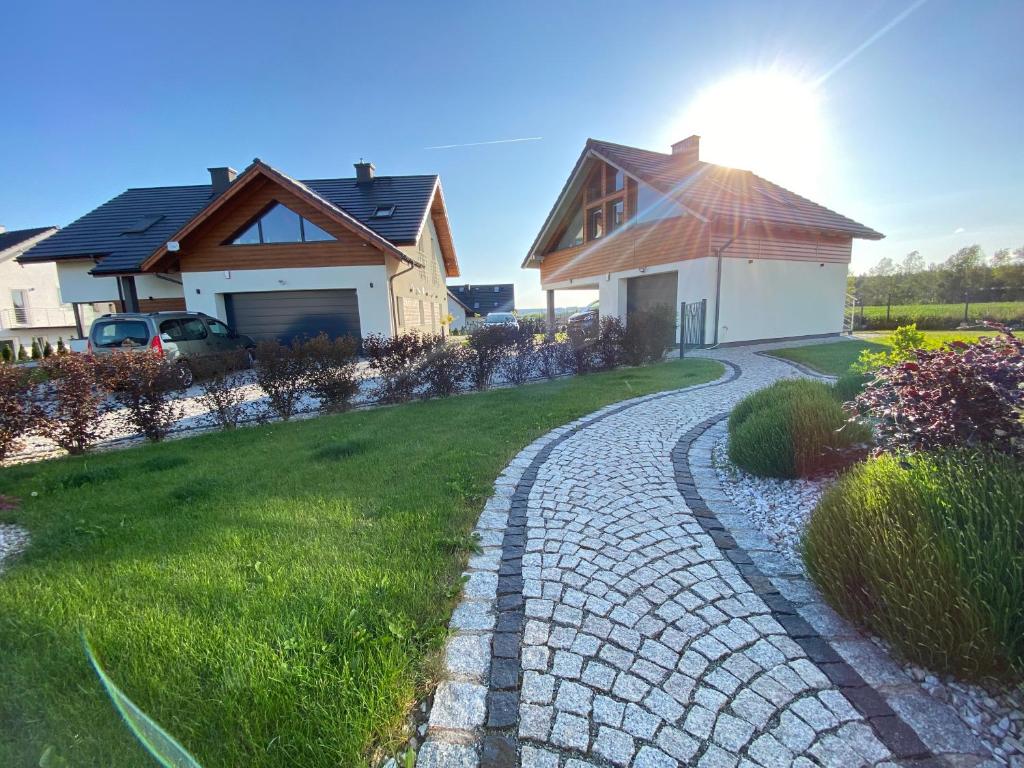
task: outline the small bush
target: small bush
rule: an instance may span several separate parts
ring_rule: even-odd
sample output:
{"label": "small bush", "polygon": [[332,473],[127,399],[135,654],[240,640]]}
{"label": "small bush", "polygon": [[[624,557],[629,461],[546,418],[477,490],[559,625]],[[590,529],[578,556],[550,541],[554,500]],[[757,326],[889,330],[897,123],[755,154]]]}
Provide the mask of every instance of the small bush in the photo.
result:
{"label": "small bush", "polygon": [[284,420],[288,420],[295,412],[301,398],[308,390],[307,367],[307,359],[303,349],[303,340],[296,338],[287,346],[275,340],[263,340],[258,343],[255,351],[256,379],[258,384],[268,397],[271,410]]}
{"label": "small bush", "polygon": [[389,337],[379,334],[372,334],[363,339],[363,351],[371,367],[380,378],[380,383],[375,393],[376,398],[381,402],[388,403],[404,402],[413,398],[419,385],[419,381],[416,369],[420,361],[429,353],[445,342],[442,336],[438,335],[410,332],[393,337]]}
{"label": "small bush", "polygon": [[37,361],[42,359],[43,355],[38,340],[33,339],[32,343],[31,352],[31,359]]}
{"label": "small bush", "polygon": [[472,352],[471,376],[474,385],[479,391],[488,388],[494,373],[505,357],[510,353],[516,329],[503,325],[484,325],[478,326],[469,335],[468,345]]}
{"label": "small bush", "polygon": [[871,376],[853,371],[851,371],[842,375],[833,383],[832,388],[833,393],[840,402],[852,402],[862,392],[867,383],[871,380]]}
{"label": "small bush", "polygon": [[59,337],[56,349],[56,354],[61,355],[68,354],[69,351],[64,341],[62,336]]}
{"label": "small bush", "polygon": [[729,418],[729,457],[738,466],[758,476],[787,478],[806,477],[847,461],[844,451],[870,440],[870,431],[862,425],[849,423],[840,403],[824,383],[805,380],[785,380],[750,395],[737,405]]}
{"label": "small bush", "polygon": [[320,400],[322,409],[333,412],[339,412],[349,409],[352,399],[359,393],[359,380],[357,364],[359,341],[351,336],[342,336],[332,340],[322,333],[304,344],[303,351],[307,358],[307,374],[310,392]]}
{"label": "small bush", "polygon": [[513,329],[509,335],[510,343],[506,355],[499,361],[499,370],[506,381],[516,386],[526,382],[533,374],[537,366],[537,361],[534,352],[535,348],[533,332],[520,326],[519,330]]}
{"label": "small bush", "polygon": [[472,353],[463,344],[443,344],[429,352],[419,365],[417,378],[426,384],[425,397],[447,397],[459,391],[470,374],[472,362]]}
{"label": "small bush", "polygon": [[23,345],[19,345],[18,357],[18,361],[26,361],[30,359],[29,355],[27,351]]}
{"label": "small bush", "polygon": [[9,363],[14,361],[14,355],[12,346],[4,344],[5,345],[0,346],[0,359],[5,363]]}
{"label": "small bush", "polygon": [[810,575],[837,611],[886,638],[906,657],[933,670],[976,678],[1024,675],[1024,470],[1015,458],[985,452],[953,451],[905,457],[883,456],[857,466],[828,491],[813,514],[803,540],[803,553]]}
{"label": "small bush", "polygon": [[535,347],[535,355],[538,369],[541,375],[549,379],[553,379],[564,373],[564,362],[566,355],[564,348],[567,342],[545,341]]}
{"label": "small bush", "polygon": [[870,419],[879,435],[880,449],[909,451],[961,446],[990,447],[998,451],[1024,456],[1024,342],[1006,330],[1000,337],[981,337],[976,343],[952,342],[941,350],[915,350],[915,359],[880,368],[855,401],[859,412]]}
{"label": "small bush", "polygon": [[181,387],[181,370],[161,356],[148,350],[135,352],[118,351],[102,358],[99,365],[101,383],[125,410],[119,417],[123,426],[129,430],[142,433],[147,439],[156,442],[166,437],[181,414],[181,407],[172,397],[172,393]]}
{"label": "small bush", "polygon": [[11,365],[0,366],[0,461],[4,460],[14,453],[21,447],[23,440],[36,424],[38,413],[33,402],[30,372],[26,369]]}
{"label": "small bush", "polygon": [[250,364],[248,351],[238,349],[196,359],[192,361],[201,392],[198,399],[208,410],[209,418],[216,425],[224,429],[234,429],[244,417],[246,412],[246,400],[240,386],[241,381],[237,372],[247,368]]}
{"label": "small bush", "polygon": [[602,317],[595,351],[598,365],[603,370],[612,370],[621,364],[623,359],[623,341],[625,337],[625,327],[618,317]]}
{"label": "small bush", "polygon": [[54,354],[54,351],[49,340],[46,340],[43,349],[43,359],[48,358]]}
{"label": "small bush", "polygon": [[852,366],[855,371],[861,373],[869,373],[881,367],[891,365],[904,361],[914,359],[917,350],[926,347],[926,338],[923,332],[917,330],[916,324],[910,324],[896,329],[891,338],[891,348],[887,351],[873,352],[868,349],[862,350],[858,359]]}
{"label": "small bush", "polygon": [[107,430],[102,423],[106,401],[105,395],[99,385],[97,364],[94,357],[83,355],[56,355],[45,359],[41,366],[48,380],[43,387],[42,405],[40,411],[40,424],[45,435],[71,454],[81,454],[107,434]]}
{"label": "small bush", "polygon": [[532,317],[519,318],[518,321],[520,331],[532,337],[539,335],[547,335],[547,327],[546,320],[542,317],[530,316]]}
{"label": "small bush", "polygon": [[658,305],[649,309],[636,311],[628,315],[622,342],[623,360],[629,365],[640,365],[644,363],[660,361],[674,342],[676,324],[675,309],[666,305]]}

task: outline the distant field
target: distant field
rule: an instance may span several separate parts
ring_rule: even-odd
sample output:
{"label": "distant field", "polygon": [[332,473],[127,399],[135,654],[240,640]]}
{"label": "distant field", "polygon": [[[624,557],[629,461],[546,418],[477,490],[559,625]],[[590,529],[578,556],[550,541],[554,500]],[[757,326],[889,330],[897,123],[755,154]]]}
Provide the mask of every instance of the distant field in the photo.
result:
{"label": "distant field", "polygon": [[[956,328],[963,322],[964,312],[964,304],[928,304],[894,305],[890,308],[889,321],[886,320],[886,306],[867,306],[863,308],[864,328],[870,330],[894,329],[899,326],[914,323],[922,330],[951,330]],[[968,321],[973,324],[988,320],[1013,325],[1024,325],[1024,302],[988,302],[968,305]],[[861,307],[857,308],[858,326],[861,318]]]}

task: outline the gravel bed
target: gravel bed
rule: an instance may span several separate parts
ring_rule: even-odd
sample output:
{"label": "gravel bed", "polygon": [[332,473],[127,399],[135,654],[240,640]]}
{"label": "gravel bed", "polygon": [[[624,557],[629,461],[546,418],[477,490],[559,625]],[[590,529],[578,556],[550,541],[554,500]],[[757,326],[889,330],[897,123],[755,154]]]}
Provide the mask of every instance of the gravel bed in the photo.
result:
{"label": "gravel bed", "polygon": [[[835,475],[807,480],[782,480],[756,477],[733,465],[727,454],[728,437],[724,437],[713,447],[712,460],[723,490],[737,508],[746,512],[754,524],[777,548],[784,557],[803,568],[799,552],[800,536],[818,500],[834,479]],[[987,744],[999,763],[1014,768],[1024,768],[1024,686],[985,686],[960,681],[950,676],[941,676],[915,665],[903,662],[894,656],[883,640],[872,636],[873,641],[901,665],[905,673],[927,693],[949,704],[969,729]]]}

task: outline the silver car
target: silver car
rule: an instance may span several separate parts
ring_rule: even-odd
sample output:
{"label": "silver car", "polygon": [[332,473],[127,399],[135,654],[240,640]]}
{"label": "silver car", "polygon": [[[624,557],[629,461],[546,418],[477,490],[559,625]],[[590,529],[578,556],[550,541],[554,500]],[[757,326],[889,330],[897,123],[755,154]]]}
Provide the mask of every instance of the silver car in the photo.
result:
{"label": "silver car", "polygon": [[503,325],[518,329],[519,325],[517,318],[512,312],[492,312],[487,315],[484,322],[487,325]]}
{"label": "silver car", "polygon": [[115,351],[151,350],[178,364],[181,371],[183,387],[191,386],[194,375],[188,360],[239,349],[251,350],[255,348],[255,342],[252,338],[238,333],[222,322],[201,313],[168,311],[147,313],[123,313],[103,315],[93,321],[88,338],[88,352],[97,355],[109,354]]}

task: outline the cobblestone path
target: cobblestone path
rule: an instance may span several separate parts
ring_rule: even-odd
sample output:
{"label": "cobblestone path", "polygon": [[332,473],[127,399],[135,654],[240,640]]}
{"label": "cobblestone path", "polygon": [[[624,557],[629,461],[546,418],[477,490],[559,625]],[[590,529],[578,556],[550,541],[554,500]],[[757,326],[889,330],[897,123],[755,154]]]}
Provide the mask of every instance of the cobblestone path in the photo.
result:
{"label": "cobblestone path", "polygon": [[499,480],[478,526],[484,550],[471,560],[465,598],[456,611],[447,656],[449,680],[439,687],[418,765],[545,768],[719,766],[985,765],[974,746],[932,749],[926,728],[912,728],[864,678],[873,679],[871,671],[849,665],[819,631],[822,623],[839,619],[811,600],[809,617],[780,592],[778,578],[795,576],[778,555],[760,548],[744,549],[707,504],[716,500],[706,481],[714,474],[707,457],[694,459],[693,446],[744,395],[796,371],[786,363],[739,349],[714,353],[730,367],[720,381],[677,392],[652,395],[609,407],[549,434],[523,451]]}

